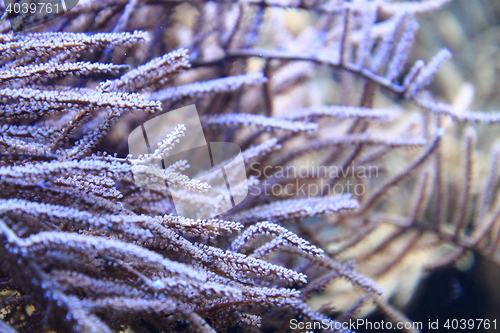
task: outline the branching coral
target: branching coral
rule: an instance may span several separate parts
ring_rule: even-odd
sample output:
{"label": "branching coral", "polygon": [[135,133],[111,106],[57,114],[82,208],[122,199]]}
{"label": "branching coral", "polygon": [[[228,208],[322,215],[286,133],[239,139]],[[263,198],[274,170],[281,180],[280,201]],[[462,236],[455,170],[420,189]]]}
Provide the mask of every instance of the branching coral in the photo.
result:
{"label": "branching coral", "polygon": [[[329,324],[329,329],[348,332],[341,325],[364,306],[375,306],[392,321],[411,321],[388,303],[389,295],[380,286],[395,266],[425,251],[425,262],[415,269],[444,265],[460,257],[467,249],[474,249],[498,262],[500,243],[500,207],[496,196],[498,148],[494,152],[489,173],[478,201],[472,196],[475,132],[471,127],[465,134],[463,191],[455,197],[446,193],[449,181],[444,175],[445,140],[453,123],[499,123],[498,114],[462,109],[437,101],[428,88],[441,64],[452,54],[445,49],[432,60],[407,66],[417,27],[416,15],[437,9],[448,1],[399,2],[379,1],[269,1],[207,2],[90,0],[81,2],[65,16],[37,28],[38,32],[9,33],[6,23],[0,36],[0,123],[0,198],[0,310],[0,330],[28,332],[44,331],[107,332],[129,329],[135,332],[170,331],[216,332],[236,328],[288,331],[290,319]],[[186,190],[185,199],[199,206],[197,193],[209,190],[209,184],[186,175],[189,166],[185,160],[162,168],[150,166],[161,162],[186,135],[186,127],[179,123],[148,155],[128,156],[125,137],[153,114],[196,103],[208,140],[237,142],[247,167],[249,195],[243,202],[215,219],[196,220],[176,215],[171,195],[164,189],[138,187],[138,177]],[[394,102],[377,106],[376,96],[394,94],[417,105],[419,113],[410,117]],[[328,105],[332,98],[318,87],[320,79],[341,90],[340,103]],[[315,19],[295,29],[287,21],[293,11]],[[388,193],[399,188],[411,199],[409,203]],[[349,281],[349,293],[330,283],[341,280]],[[335,192],[351,184],[351,194]],[[456,211],[450,218],[452,200],[457,200]],[[331,311],[330,303],[343,311],[339,314]],[[352,97],[352,87],[359,88],[360,95]],[[401,163],[387,169],[387,160]],[[329,288],[320,298],[316,292]]]}

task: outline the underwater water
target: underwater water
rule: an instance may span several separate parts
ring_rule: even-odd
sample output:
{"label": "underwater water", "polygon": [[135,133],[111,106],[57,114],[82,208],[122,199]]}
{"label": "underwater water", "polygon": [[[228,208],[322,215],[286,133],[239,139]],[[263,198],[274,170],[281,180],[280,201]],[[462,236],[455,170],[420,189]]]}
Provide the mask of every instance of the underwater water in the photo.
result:
{"label": "underwater water", "polygon": [[[449,4],[444,11],[430,15],[421,21],[421,29],[417,37],[424,50],[445,46],[449,48],[454,55],[452,61],[455,74],[451,73],[447,78],[444,73],[442,80],[454,80],[450,78],[460,78],[460,82],[449,83],[450,87],[470,82],[474,87],[475,93],[470,108],[491,111],[499,110],[500,104],[500,2],[493,0],[476,1],[460,0]],[[500,319],[500,270],[497,265],[475,253],[470,264],[460,267],[454,266],[438,270],[422,281],[414,300],[408,306],[408,315],[415,320],[424,322],[437,319],[442,323],[449,319],[464,319],[481,318]],[[485,141],[497,140],[500,128],[489,129],[480,127],[479,132]],[[479,330],[467,328],[466,331],[489,332],[499,332],[500,327]],[[424,333],[434,331],[424,329]]]}
{"label": "underwater water", "polygon": [[342,324],[360,320],[375,323],[375,328],[356,324],[355,332],[395,331],[376,327],[381,322],[416,324],[409,332],[500,331],[500,35],[500,0],[427,0],[423,1],[347,0],[316,1],[258,0],[225,1],[81,0],[64,14],[50,20],[43,16],[10,28],[7,1],[1,6],[0,45],[0,332],[115,332],[138,333],[181,332],[320,332],[301,324]]}

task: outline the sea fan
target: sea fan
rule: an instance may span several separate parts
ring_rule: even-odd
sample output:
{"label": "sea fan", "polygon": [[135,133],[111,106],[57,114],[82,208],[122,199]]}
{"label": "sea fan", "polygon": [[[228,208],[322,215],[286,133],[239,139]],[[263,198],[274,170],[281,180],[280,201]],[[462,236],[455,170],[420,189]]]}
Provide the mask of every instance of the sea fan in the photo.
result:
{"label": "sea fan", "polygon": [[[215,332],[238,328],[281,332],[295,329],[289,323],[303,323],[306,328],[348,332],[348,318],[377,306],[392,322],[406,322],[414,330],[420,329],[387,301],[398,290],[388,289],[399,269],[412,263],[416,281],[424,269],[446,265],[473,248],[498,262],[500,243],[500,204],[496,197],[498,148],[495,152],[478,201],[472,192],[475,131],[468,123],[499,123],[500,114],[466,110],[437,101],[428,87],[440,65],[452,55],[446,48],[427,63],[421,60],[407,66],[417,27],[416,15],[438,9],[448,1],[399,2],[379,1],[202,1],[80,1],[69,13],[30,32],[11,33],[5,20],[0,38],[1,199],[0,240],[0,327],[3,331],[148,332],[172,331]],[[246,169],[249,196],[235,207],[204,220],[177,215],[172,189],[182,189],[183,200],[205,213],[221,205],[220,198],[201,196],[213,187],[190,174],[186,160],[157,167],[191,134],[181,122],[147,153],[137,157],[128,153],[127,136],[154,116],[195,103],[207,140],[238,143]],[[464,179],[460,194],[448,194],[449,180],[444,174],[447,140],[456,123],[465,128]],[[378,108],[375,95],[396,95],[418,106],[418,112],[410,115],[394,101]],[[168,186],[142,187],[140,179]],[[403,192],[399,199],[389,192]],[[335,282],[346,280],[350,288]]]}

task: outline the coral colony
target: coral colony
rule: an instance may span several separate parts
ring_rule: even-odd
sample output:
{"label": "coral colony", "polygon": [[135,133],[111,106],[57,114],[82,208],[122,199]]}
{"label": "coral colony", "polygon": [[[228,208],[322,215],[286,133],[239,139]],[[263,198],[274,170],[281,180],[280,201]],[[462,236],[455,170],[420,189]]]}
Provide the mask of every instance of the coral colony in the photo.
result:
{"label": "coral colony", "polygon": [[[500,202],[497,197],[499,144],[492,144],[485,173],[474,172],[479,124],[500,123],[499,113],[468,110],[468,105],[447,105],[432,88],[434,75],[451,54],[446,48],[433,58],[409,62],[420,15],[441,9],[447,0],[400,1],[378,0],[281,1],[269,0],[215,1],[83,0],[61,17],[11,26],[14,16],[3,3],[0,40],[0,211],[0,332],[289,332],[304,330],[350,332],[368,313],[383,313],[385,325],[411,332],[423,329],[400,310],[425,272],[459,260],[473,251],[498,263],[500,243]],[[169,123],[170,129],[152,133],[145,124],[155,124],[155,118],[194,104],[205,141],[224,183],[212,184],[213,174],[198,175],[191,156],[170,160],[179,145],[192,145],[193,131],[188,123]],[[244,180],[231,185],[230,160],[216,159],[212,142],[231,142],[239,147]],[[130,153],[128,137],[138,127],[144,144],[139,154]],[[450,146],[460,153],[451,161]],[[244,193],[242,203],[233,200],[238,193]],[[450,177],[450,164],[460,180]]]}

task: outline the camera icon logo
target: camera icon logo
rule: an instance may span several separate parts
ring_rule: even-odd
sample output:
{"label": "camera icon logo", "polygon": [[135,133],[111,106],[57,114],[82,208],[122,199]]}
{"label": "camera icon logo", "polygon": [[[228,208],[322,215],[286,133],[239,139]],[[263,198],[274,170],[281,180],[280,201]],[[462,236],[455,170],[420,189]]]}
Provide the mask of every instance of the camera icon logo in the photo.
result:
{"label": "camera icon logo", "polygon": [[195,219],[206,219],[215,217],[231,209],[243,201],[248,193],[248,187],[245,166],[240,147],[234,143],[226,142],[213,142],[207,143],[195,105],[192,105],[171,111],[149,120],[133,130],[128,137],[129,153],[134,159],[141,155],[152,154],[167,134],[172,133],[179,124],[184,124],[186,135],[178,140],[162,160],[153,162],[152,168],[168,173],[172,166],[187,166],[187,168],[181,167],[182,173],[192,179],[207,183],[211,187],[206,191],[201,193],[173,185],[144,173],[133,168],[134,181],[137,186],[148,189],[169,192],[173,200],[177,215]]}

